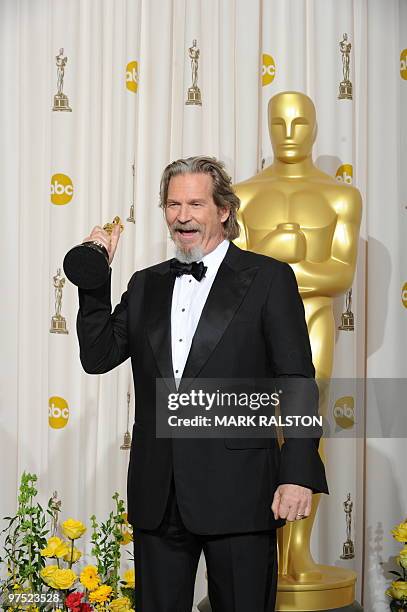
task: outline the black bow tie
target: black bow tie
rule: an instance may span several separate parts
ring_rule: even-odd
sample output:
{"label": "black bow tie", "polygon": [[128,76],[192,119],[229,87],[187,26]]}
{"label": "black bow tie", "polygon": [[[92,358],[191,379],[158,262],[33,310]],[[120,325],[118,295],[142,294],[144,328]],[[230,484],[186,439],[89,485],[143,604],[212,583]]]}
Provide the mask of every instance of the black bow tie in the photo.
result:
{"label": "black bow tie", "polygon": [[184,274],[191,274],[197,281],[201,281],[205,275],[207,268],[202,262],[183,263],[176,259],[173,259],[170,263],[170,269],[173,274],[178,277]]}

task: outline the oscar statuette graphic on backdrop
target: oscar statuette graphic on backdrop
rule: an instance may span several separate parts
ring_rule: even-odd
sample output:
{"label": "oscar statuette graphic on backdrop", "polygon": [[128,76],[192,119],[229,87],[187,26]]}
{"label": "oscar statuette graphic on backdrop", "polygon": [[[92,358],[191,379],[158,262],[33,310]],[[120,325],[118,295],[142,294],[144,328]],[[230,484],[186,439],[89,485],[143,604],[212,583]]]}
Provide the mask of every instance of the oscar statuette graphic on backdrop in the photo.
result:
{"label": "oscar statuette graphic on backdrop", "polygon": [[65,278],[62,276],[60,268],[58,268],[57,273],[53,278],[53,283],[55,291],[55,313],[52,317],[51,322],[50,333],[67,334],[69,333],[66,326],[66,320],[61,314],[63,289],[65,282]]}
{"label": "oscar statuette graphic on backdrop", "polygon": [[54,95],[54,104],[52,110],[55,111],[59,111],[72,112],[72,109],[69,104],[68,96],[63,93],[63,85],[65,69],[68,59],[64,54],[64,50],[62,47],[56,57],[57,73],[57,94]]}
{"label": "oscar statuette graphic on backdrop", "polygon": [[189,56],[191,61],[192,81],[192,86],[188,88],[187,99],[185,103],[187,105],[202,105],[201,93],[200,89],[197,84],[198,80],[198,62],[200,55],[200,50],[197,46],[197,41],[195,38],[192,45],[189,49]]}
{"label": "oscar statuette graphic on backdrop", "polygon": [[350,559],[354,558],[354,545],[351,536],[351,532],[352,512],[353,504],[350,493],[348,493],[347,498],[343,504],[345,514],[346,518],[346,540],[343,546],[343,552],[340,558],[343,559]]}
{"label": "oscar statuette graphic on backdrop", "polygon": [[342,57],[342,63],[343,79],[339,85],[339,90],[338,99],[352,99],[352,84],[349,77],[350,75],[350,60],[351,44],[348,40],[348,34],[344,32],[342,39],[339,44],[340,50]]}
{"label": "oscar statuette graphic on backdrop", "polygon": [[135,218],[134,213],[135,209],[134,200],[135,180],[135,164],[133,161],[132,168],[133,183],[132,190],[132,202],[131,202],[129,215],[126,220],[130,223],[135,223]]}

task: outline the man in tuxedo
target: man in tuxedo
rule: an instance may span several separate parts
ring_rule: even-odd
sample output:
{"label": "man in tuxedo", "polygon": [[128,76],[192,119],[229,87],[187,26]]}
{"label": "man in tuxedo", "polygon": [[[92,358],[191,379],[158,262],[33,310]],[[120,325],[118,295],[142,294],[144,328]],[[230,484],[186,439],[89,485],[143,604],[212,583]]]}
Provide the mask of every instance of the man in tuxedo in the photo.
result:
{"label": "man in tuxedo", "polygon": [[[312,493],[328,492],[324,468],[318,452],[319,437],[286,439],[280,451],[276,436],[262,438],[184,439],[156,437],[156,379],[168,379],[174,391],[182,388],[184,379],[223,379],[295,377],[312,380],[315,374],[302,302],[294,274],[287,263],[240,249],[230,242],[238,236],[237,210],[240,204],[222,164],[211,157],[196,157],[176,161],[165,168],[161,181],[160,196],[165,219],[176,248],[176,257],[135,273],[112,314],[109,279],[104,286],[90,291],[79,290],[80,305],[77,322],[81,361],[86,373],[97,374],[107,372],[131,357],[137,403],[128,475],[128,517],[134,528],[136,612],[191,612],[197,564],[203,549],[208,573],[208,593],[213,612],[273,612],[275,604],[277,579],[276,529],[287,521],[300,520],[310,514]],[[98,225],[84,241],[94,240],[106,246],[112,263],[120,233],[116,226],[111,237]],[[319,411],[316,392],[305,406],[305,413],[314,416]],[[292,403],[298,408],[300,397]]]}

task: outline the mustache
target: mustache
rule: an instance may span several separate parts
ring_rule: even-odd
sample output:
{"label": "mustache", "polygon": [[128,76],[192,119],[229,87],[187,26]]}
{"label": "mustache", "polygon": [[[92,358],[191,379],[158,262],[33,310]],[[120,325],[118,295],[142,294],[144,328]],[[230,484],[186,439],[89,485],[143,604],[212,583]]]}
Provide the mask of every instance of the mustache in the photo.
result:
{"label": "mustache", "polygon": [[172,229],[173,231],[182,230],[190,231],[191,230],[201,231],[201,227],[200,225],[196,225],[189,223],[182,224],[178,222],[176,222],[172,225]]}

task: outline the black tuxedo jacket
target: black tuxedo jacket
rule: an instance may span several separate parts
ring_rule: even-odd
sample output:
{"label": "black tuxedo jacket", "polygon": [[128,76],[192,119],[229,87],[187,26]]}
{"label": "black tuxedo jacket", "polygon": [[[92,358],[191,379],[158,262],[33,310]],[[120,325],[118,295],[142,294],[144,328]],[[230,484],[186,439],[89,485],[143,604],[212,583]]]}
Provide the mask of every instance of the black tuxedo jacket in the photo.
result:
{"label": "black tuxedo jacket", "polygon": [[[276,487],[283,483],[300,484],[318,492],[328,493],[324,467],[318,451],[319,439],[290,438],[279,448],[276,438],[172,439],[155,437],[155,399],[157,378],[173,378],[171,351],[171,306],[174,277],[170,270],[170,260],[134,273],[119,303],[112,314],[109,280],[103,287],[89,291],[79,290],[79,308],[77,323],[81,363],[88,374],[106,373],[131,357],[136,397],[136,412],[128,473],[128,519],[137,528],[153,529],[160,524],[165,508],[173,471],[178,503],[184,523],[190,531],[202,534],[238,533],[268,529],[284,525],[285,519],[275,520],[270,508]],[[258,378],[291,376],[313,378],[315,374],[302,302],[294,273],[289,265],[268,257],[242,250],[231,243],[215,278],[198,324],[182,378]],[[316,401],[306,407],[308,415],[317,414],[318,406]]]}

